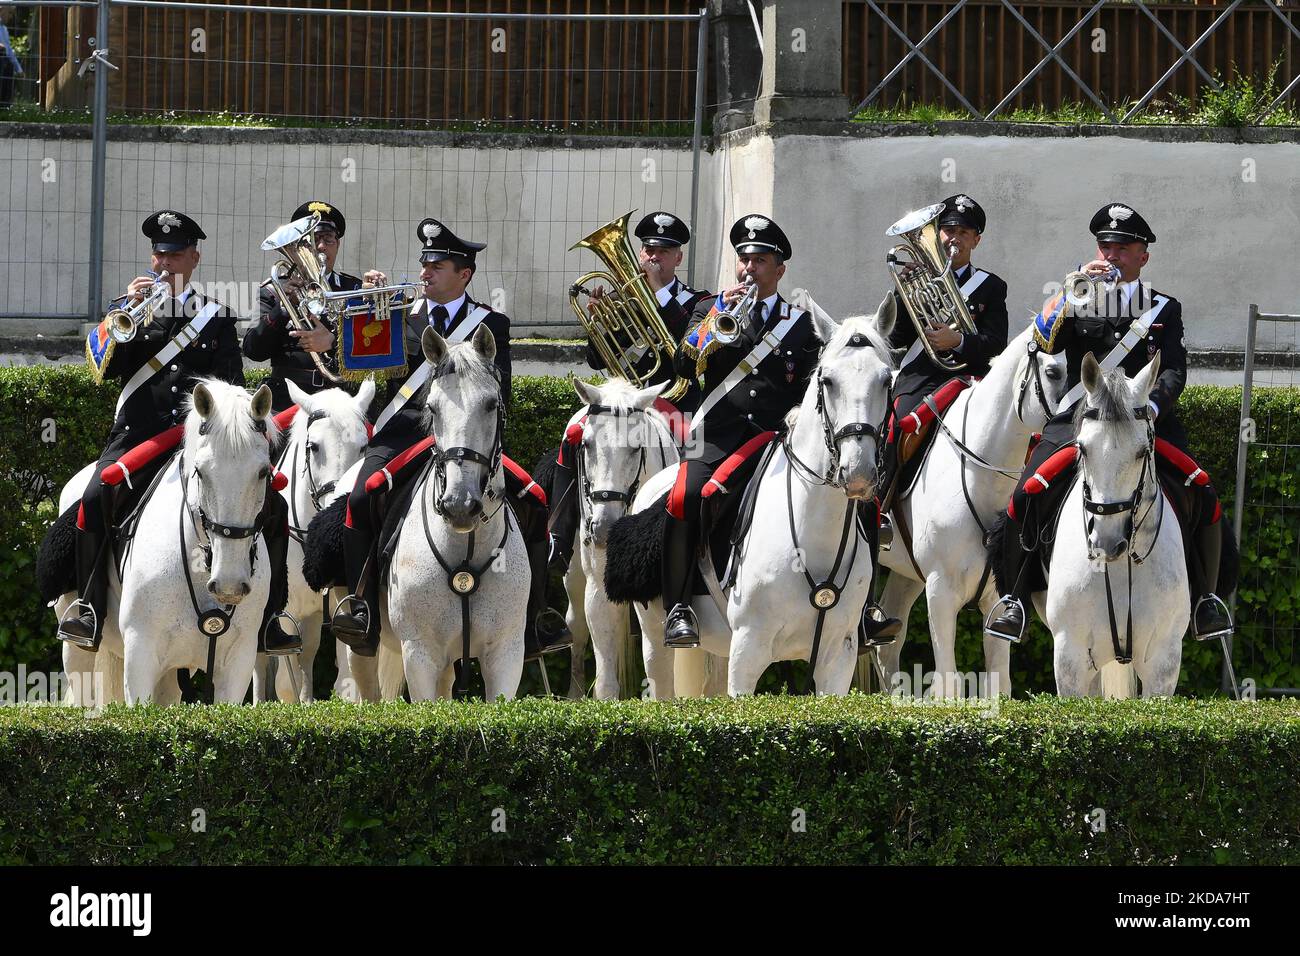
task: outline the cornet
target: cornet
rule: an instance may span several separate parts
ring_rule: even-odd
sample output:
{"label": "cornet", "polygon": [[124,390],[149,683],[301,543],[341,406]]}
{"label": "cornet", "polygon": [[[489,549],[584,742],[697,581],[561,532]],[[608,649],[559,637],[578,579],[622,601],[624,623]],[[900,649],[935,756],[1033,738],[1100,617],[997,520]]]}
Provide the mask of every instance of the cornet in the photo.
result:
{"label": "cornet", "polygon": [[757,302],[758,290],[757,283],[752,275],[747,275],[745,280],[747,288],[741,298],[728,309],[715,315],[712,321],[713,338],[724,346],[733,345],[741,336],[741,322],[747,319]]}
{"label": "cornet", "polygon": [[156,279],[145,298],[140,302],[128,308],[113,308],[105,316],[112,337],[117,343],[126,343],[133,340],[141,326],[150,324],[153,319],[153,313],[172,295],[167,273],[165,270]]}

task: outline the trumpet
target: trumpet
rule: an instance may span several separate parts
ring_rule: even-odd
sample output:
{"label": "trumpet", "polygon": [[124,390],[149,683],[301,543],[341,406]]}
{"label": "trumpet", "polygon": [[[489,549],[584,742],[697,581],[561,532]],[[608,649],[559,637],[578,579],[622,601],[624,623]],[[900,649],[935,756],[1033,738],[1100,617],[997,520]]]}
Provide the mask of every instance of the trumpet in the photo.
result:
{"label": "trumpet", "polygon": [[745,279],[747,288],[741,298],[728,309],[715,315],[712,322],[713,336],[721,345],[728,346],[735,344],[741,338],[741,322],[748,317],[757,302],[758,288],[753,275],[747,275]]}
{"label": "trumpet", "polygon": [[171,295],[170,285],[167,281],[169,274],[164,270],[156,279],[145,298],[138,303],[127,308],[120,307],[111,309],[105,316],[112,338],[118,343],[126,343],[132,341],[141,327],[151,323],[155,312]]}

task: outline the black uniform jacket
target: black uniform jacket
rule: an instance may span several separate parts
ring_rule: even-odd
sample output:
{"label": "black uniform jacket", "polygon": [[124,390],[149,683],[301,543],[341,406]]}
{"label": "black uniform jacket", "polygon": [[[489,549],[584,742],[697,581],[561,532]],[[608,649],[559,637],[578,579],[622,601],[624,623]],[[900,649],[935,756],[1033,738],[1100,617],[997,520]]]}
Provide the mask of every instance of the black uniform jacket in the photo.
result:
{"label": "black uniform jacket", "polygon": [[[987,375],[991,362],[1005,349],[1008,335],[1007,284],[999,277],[990,273],[966,300],[977,330],[975,335],[966,334],[960,346],[953,351],[955,359],[967,365],[959,374],[977,376]],[[955,374],[935,364],[922,350],[918,355],[903,365],[900,371],[900,379],[924,379],[939,384]],[[889,338],[889,346],[894,349],[909,349],[917,341],[919,334],[899,295],[895,292],[897,317]],[[956,278],[959,287],[971,276],[969,270]]]}
{"label": "black uniform jacket", "polygon": [[[228,307],[221,306],[196,339],[183,349],[132,394],[115,418],[108,443],[125,451],[185,420],[187,399],[197,379],[211,376],[243,387],[243,361],[236,329],[236,317]],[[211,301],[192,289],[183,294],[184,302],[171,297],[156,311],[150,324],[139,329],[133,341],[116,344],[104,375],[125,384]],[[118,306],[125,301],[120,298],[111,305]]]}
{"label": "black uniform jacket", "polygon": [[[395,455],[424,437],[420,427],[422,410],[413,395],[405,407],[393,416],[380,432],[376,433],[370,444],[371,451],[392,451]],[[390,401],[424,361],[421,339],[429,323],[429,309],[435,304],[421,297],[404,318],[405,346],[408,364],[408,375],[388,380],[386,401]],[[495,365],[500,375],[502,396],[508,408],[511,394],[510,320],[505,314],[490,311],[480,323],[492,332],[495,342]],[[447,324],[446,335],[452,334],[479,304],[466,296],[460,308]]]}
{"label": "black uniform jacket", "polygon": [[[253,361],[270,361],[273,377],[290,379],[306,392],[313,393],[334,384],[324,378],[317,368],[310,353],[302,349],[290,334],[293,329],[290,324],[289,313],[282,307],[274,290],[268,286],[259,291],[258,317],[245,334],[243,340],[243,353]],[[327,283],[331,291],[353,291],[361,288],[362,280],[346,273],[330,272]],[[336,351],[320,353],[320,358],[327,369],[338,374]],[[326,318],[323,323],[337,334],[334,322]]]}
{"label": "black uniform jacket", "polygon": [[[692,433],[705,447],[704,454],[711,457],[730,454],[746,441],[764,431],[784,429],[783,417],[801,401],[823,345],[817,335],[810,315],[801,312],[776,349],[708,411],[704,422]],[[754,348],[752,331],[732,345],[718,348],[706,356],[702,383],[697,377],[697,354],[690,343],[693,335],[714,304],[715,298],[707,298],[697,305],[686,340],[679,347],[675,360],[676,374],[695,381],[692,407],[697,407]],[[764,319],[761,334],[772,330],[783,320],[782,309],[787,304],[778,294],[770,316]]]}

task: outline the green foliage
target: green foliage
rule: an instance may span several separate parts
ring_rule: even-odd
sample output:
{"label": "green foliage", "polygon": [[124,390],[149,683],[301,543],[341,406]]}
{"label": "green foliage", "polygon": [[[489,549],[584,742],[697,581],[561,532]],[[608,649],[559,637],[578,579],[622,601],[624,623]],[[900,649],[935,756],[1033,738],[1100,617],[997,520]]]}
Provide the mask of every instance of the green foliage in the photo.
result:
{"label": "green foliage", "polygon": [[[885,697],[811,698],[771,696],[734,700],[466,703],[110,709],[94,720],[66,708],[6,708],[0,717],[0,863],[109,865],[141,863],[194,864],[664,863],[1275,864],[1300,862],[1300,704],[1289,702],[1035,700],[1003,703],[995,716],[937,707],[899,707]],[[1098,809],[1105,813],[1105,828],[1093,831]]]}
{"label": "green foliage", "polygon": [[[0,513],[7,517],[0,531],[0,608],[0,671],[13,671],[22,662],[31,670],[58,670],[59,654],[53,635],[53,613],[38,600],[35,582],[35,561],[40,541],[55,517],[59,489],[81,468],[98,457],[111,426],[118,389],[116,382],[95,387],[84,366],[0,367],[0,432],[6,439],[0,450]],[[545,450],[557,446],[565,424],[580,402],[569,383],[560,379],[517,375],[513,381],[513,404],[507,419],[506,450],[529,470]],[[261,383],[267,372],[253,369],[246,375],[250,387]]]}
{"label": "green foliage", "polygon": [[[1225,81],[1216,70],[1213,78],[1221,85],[1217,89],[1207,85],[1199,94],[1198,100],[1194,103],[1186,97],[1174,96],[1172,100],[1188,122],[1198,125],[1239,128],[1260,123],[1261,117],[1281,92],[1276,76],[1281,63],[1280,59],[1272,64],[1266,77],[1243,76],[1234,65],[1232,78]],[[1263,119],[1264,125],[1295,125],[1296,116],[1279,106],[1279,110]]]}
{"label": "green foliage", "polygon": [[[0,508],[15,519],[0,530],[0,599],[8,611],[0,620],[0,670],[12,670],[21,662],[30,669],[57,670],[57,650],[51,637],[53,615],[36,599],[33,570],[37,546],[53,516],[58,488],[99,452],[110,425],[117,387],[94,387],[83,367],[0,368],[0,423],[7,440],[0,450]],[[1245,514],[1242,585],[1237,613],[1244,632],[1233,646],[1238,677],[1254,679],[1258,686],[1300,686],[1300,668],[1294,636],[1300,614],[1300,576],[1295,573],[1300,509],[1282,510],[1280,504],[1300,505],[1294,469],[1268,458],[1270,443],[1288,443],[1290,422],[1300,420],[1300,392],[1293,389],[1255,390],[1253,416],[1259,429],[1252,455],[1251,509]],[[1211,386],[1190,386],[1183,394],[1179,406],[1198,460],[1215,481],[1231,520],[1241,390]],[[568,380],[520,375],[514,379],[514,400],[507,419],[506,450],[519,464],[531,470],[543,452],[555,447],[579,400]],[[1012,678],[1016,694],[1054,690],[1051,642],[1041,624],[1035,623],[1029,638],[1012,653]],[[1221,653],[1217,643],[1203,644],[1184,641],[1180,693],[1203,696],[1218,693]],[[932,660],[924,601],[919,600],[910,619],[902,665],[909,672],[916,663],[928,671]],[[962,670],[981,670],[983,657],[979,614],[966,610],[958,620],[957,661]],[[778,691],[789,677],[802,687],[802,665],[769,671],[759,690]],[[333,677],[328,649],[317,660],[316,688],[327,697]],[[568,660],[551,660],[552,685],[567,687]],[[536,666],[527,666],[521,693],[538,691]],[[555,578],[551,590],[553,605],[563,607],[563,589]],[[256,385],[266,373],[259,370],[249,374],[249,385]]]}

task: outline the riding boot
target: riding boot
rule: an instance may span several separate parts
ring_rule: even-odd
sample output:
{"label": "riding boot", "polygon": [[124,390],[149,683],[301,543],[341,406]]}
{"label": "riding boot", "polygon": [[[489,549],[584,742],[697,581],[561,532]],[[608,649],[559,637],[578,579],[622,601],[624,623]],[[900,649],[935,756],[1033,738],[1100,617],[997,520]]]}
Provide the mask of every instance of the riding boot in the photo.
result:
{"label": "riding boot", "polygon": [[864,606],[858,629],[858,654],[866,653],[871,647],[891,644],[901,634],[902,624],[898,618],[887,617],[874,597],[879,579],[879,565],[878,561],[879,539],[877,524],[877,514],[874,504],[859,509],[859,526],[866,535],[873,569],[868,600]]}
{"label": "riding boot", "polygon": [[561,573],[567,572],[573,553],[579,516],[576,481],[573,469],[563,462],[563,457],[555,469],[549,499],[551,503],[550,518],[550,546],[549,563],[551,568]]}
{"label": "riding boot", "polygon": [[1218,582],[1221,553],[1223,528],[1221,520],[1197,529],[1195,536],[1195,547],[1199,558],[1200,576],[1195,593],[1199,594],[1194,607],[1194,637],[1198,640],[1208,640],[1230,635],[1234,627],[1227,604],[1214,592]]}
{"label": "riding boot", "polygon": [[287,503],[279,494],[268,489],[263,527],[263,538],[267,547],[270,572],[270,590],[258,634],[258,652],[276,655],[299,653],[302,648],[302,640],[294,621],[293,634],[286,634],[280,622],[281,617],[293,622],[293,618],[284,612],[288,597],[287,569],[288,533],[288,514]]}
{"label": "riding boot", "polygon": [[377,652],[379,641],[379,625],[378,536],[374,529],[377,523],[378,505],[377,495],[358,496],[354,490],[352,504],[352,526],[344,529],[344,552],[348,594],[339,604],[331,618],[330,625],[335,637],[360,656],[373,657]]}
{"label": "riding boot", "polygon": [[1002,565],[1002,580],[1012,582],[1011,589],[1001,597],[990,611],[984,625],[984,635],[1018,643],[1023,640],[1027,621],[1027,604],[1030,599],[1027,589],[1026,579],[1029,566],[1028,556],[1033,552],[1026,551],[1021,541],[1021,530],[1016,521],[1008,516],[1003,534]]}
{"label": "riding boot", "polygon": [[674,518],[670,516],[666,523],[663,547],[663,602],[667,616],[665,622],[665,648],[691,648],[699,646],[698,626],[691,604],[696,569],[695,565],[696,549],[699,537],[698,525],[694,522]]}
{"label": "riding boot", "polygon": [[59,624],[58,637],[86,650],[97,651],[102,637],[104,620],[107,612],[108,571],[113,513],[113,488],[102,484],[96,494],[83,497],[83,526],[77,532],[75,552],[78,598],[67,610]]}

